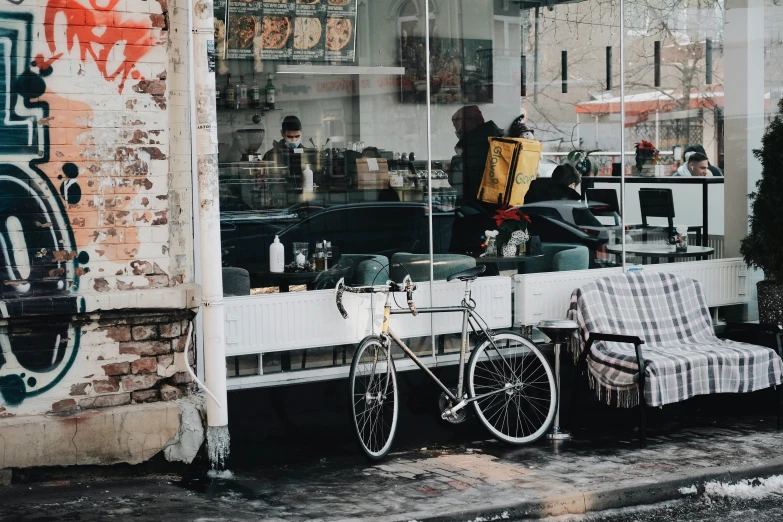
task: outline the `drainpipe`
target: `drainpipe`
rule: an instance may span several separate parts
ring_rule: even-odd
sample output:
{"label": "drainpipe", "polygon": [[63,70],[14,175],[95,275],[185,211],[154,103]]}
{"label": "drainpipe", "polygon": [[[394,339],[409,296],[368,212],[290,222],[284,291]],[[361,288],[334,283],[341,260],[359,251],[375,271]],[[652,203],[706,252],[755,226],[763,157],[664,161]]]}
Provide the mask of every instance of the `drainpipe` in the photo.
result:
{"label": "drainpipe", "polygon": [[214,70],[215,58],[213,7],[211,0],[191,0],[191,8],[188,12],[190,53],[189,60],[191,103],[191,138],[197,176],[194,199],[198,207],[198,235],[200,247],[197,253],[200,263],[200,278],[202,293],[202,316],[204,347],[204,374],[209,397],[207,401],[208,447],[213,467],[221,467],[228,455],[228,441],[227,390],[226,386],[224,320],[218,187],[218,149]]}

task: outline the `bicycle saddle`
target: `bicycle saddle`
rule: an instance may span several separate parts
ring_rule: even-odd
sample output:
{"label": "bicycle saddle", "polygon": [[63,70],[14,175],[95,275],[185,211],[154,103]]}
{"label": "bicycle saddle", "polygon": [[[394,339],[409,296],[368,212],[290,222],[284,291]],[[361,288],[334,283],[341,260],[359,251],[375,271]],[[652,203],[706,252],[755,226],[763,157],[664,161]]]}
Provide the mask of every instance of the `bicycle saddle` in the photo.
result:
{"label": "bicycle saddle", "polygon": [[468,269],[452,274],[447,277],[447,281],[451,281],[455,279],[458,279],[462,281],[472,280],[476,278],[481,274],[485,272],[487,266],[482,264],[472,268]]}

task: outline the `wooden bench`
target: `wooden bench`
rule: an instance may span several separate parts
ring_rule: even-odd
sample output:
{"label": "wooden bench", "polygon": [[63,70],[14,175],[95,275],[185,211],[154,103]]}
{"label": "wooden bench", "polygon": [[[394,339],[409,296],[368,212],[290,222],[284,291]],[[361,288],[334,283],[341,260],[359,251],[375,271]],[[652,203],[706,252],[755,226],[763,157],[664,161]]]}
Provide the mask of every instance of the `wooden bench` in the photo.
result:
{"label": "wooden bench", "polygon": [[[571,342],[578,373],[587,369],[590,385],[596,392],[599,400],[622,407],[640,406],[640,445],[645,446],[645,406],[657,407],[685,400],[698,395],[717,393],[747,393],[779,385],[783,380],[783,359],[771,348],[717,338],[715,334],[701,284],[695,280],[666,273],[646,272],[633,272],[594,280],[573,291],[567,317],[580,325]],[[778,428],[780,423],[780,414],[778,405]]]}

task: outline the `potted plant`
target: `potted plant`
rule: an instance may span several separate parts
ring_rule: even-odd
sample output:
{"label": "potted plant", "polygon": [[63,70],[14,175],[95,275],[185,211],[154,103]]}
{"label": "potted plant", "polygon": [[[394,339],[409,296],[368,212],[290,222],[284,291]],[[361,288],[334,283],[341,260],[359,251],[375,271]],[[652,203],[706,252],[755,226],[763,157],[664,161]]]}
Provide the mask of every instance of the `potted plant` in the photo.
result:
{"label": "potted plant", "polygon": [[660,159],[660,155],[654,144],[645,140],[641,140],[640,142],[635,144],[636,154],[635,152],[636,160],[636,166],[637,170],[640,175],[654,175],[655,168],[649,169],[644,168],[647,163],[653,164],[657,163],[656,158]]}
{"label": "potted plant", "polygon": [[747,265],[761,269],[764,274],[764,280],[757,283],[759,319],[762,324],[783,324],[783,236],[781,232],[783,228],[783,174],[780,167],[783,163],[783,99],[778,106],[778,113],[768,127],[762,140],[762,148],[753,151],[754,155],[762,164],[762,177],[756,184],[756,191],[749,195],[752,211],[750,217],[750,232],[741,242],[740,250]]}
{"label": "potted plant", "polygon": [[498,228],[497,245],[500,254],[504,257],[513,257],[525,252],[525,246],[529,236],[527,230],[527,226],[530,222],[530,218],[515,207],[503,207],[497,210],[496,214],[493,218]]}

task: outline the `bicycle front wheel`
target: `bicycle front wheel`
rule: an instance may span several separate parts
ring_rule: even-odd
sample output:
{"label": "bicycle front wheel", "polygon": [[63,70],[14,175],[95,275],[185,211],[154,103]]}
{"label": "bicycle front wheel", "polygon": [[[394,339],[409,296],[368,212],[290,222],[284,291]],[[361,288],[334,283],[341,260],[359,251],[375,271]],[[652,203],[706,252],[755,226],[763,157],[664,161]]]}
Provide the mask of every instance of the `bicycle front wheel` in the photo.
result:
{"label": "bicycle front wheel", "polygon": [[518,334],[502,332],[493,334],[494,345],[487,338],[471,354],[468,367],[468,382],[470,398],[476,398],[473,404],[478,417],[495,437],[505,442],[519,444],[534,442],[544,435],[554,418],[557,400],[555,378],[548,362],[534,344]]}
{"label": "bicycle front wheel", "polygon": [[355,430],[360,444],[367,457],[373,460],[379,460],[386,456],[392,444],[397,426],[399,403],[395,367],[388,347],[377,337],[367,337],[358,347],[354,355],[349,376],[351,397],[351,404]]}

